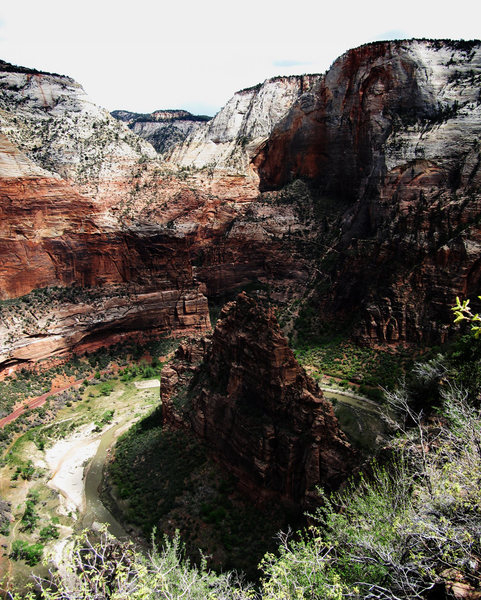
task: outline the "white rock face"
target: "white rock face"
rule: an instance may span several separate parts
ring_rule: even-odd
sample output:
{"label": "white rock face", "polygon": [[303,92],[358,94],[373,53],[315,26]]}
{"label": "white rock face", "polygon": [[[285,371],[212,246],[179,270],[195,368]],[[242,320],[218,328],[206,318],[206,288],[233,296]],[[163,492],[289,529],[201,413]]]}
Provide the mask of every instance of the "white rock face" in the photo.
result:
{"label": "white rock face", "polygon": [[190,133],[201,125],[201,122],[182,120],[179,121],[163,122],[145,121],[147,122],[136,122],[132,125],[131,130],[144,139],[155,136],[156,133],[166,128],[175,126],[174,127],[182,133],[186,135]]}
{"label": "white rock face", "polygon": [[110,113],[116,118],[126,123],[132,131],[150,143],[161,155],[168,151],[175,145],[183,142],[187,136],[204,124],[209,120],[209,117],[197,116],[184,110],[158,110],[149,114],[135,113],[123,110],[117,110]]}
{"label": "white rock face", "polygon": [[465,167],[461,176],[467,177],[477,164],[481,140],[481,44],[467,51],[446,45],[439,46],[435,43],[416,41],[411,41],[404,49],[417,64],[416,81],[420,93],[426,100],[426,106],[435,107],[428,119],[411,124],[402,124],[397,132],[394,128],[385,144],[385,155],[386,167],[388,171],[398,166],[420,159],[436,162],[439,166],[445,161],[458,160],[461,155],[466,154]]}
{"label": "white rock face", "polygon": [[0,178],[25,178],[48,177],[55,177],[59,178],[59,176],[51,173],[39,167],[26,156],[22,153],[10,142],[6,136],[0,133]]}
{"label": "white rock face", "polygon": [[213,172],[225,172],[233,174],[253,174],[250,168],[250,160],[258,148],[269,136],[274,126],[287,112],[300,95],[310,89],[313,84],[321,77],[317,75],[306,75],[304,76],[278,77],[266,80],[263,84],[237,92],[212,120],[200,127],[183,142],[173,148],[168,158],[169,161],[181,167],[207,168]]}
{"label": "white rock face", "polygon": [[136,134],[150,143],[159,153],[163,153],[169,150],[174,145],[183,141],[187,136],[201,127],[203,123],[199,121],[179,120],[173,120],[169,122],[136,122],[129,127]]}
{"label": "white rock face", "polygon": [[47,170],[78,183],[91,182],[110,175],[115,176],[125,164],[148,158],[155,158],[156,154],[151,145],[132,133],[126,126],[115,119],[106,111],[89,100],[82,87],[69,77],[41,73],[17,72],[8,69],[0,71],[0,126],[3,134],[34,162]]}

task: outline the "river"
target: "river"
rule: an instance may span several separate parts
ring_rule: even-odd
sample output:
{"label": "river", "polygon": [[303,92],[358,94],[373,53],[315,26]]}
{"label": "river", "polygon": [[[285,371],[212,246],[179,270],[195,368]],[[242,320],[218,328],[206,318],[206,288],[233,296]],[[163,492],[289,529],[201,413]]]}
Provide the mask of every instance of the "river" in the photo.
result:
{"label": "river", "polygon": [[352,444],[361,450],[370,453],[374,452],[382,442],[387,432],[387,427],[386,422],[383,416],[384,407],[369,399],[353,394],[323,387],[322,389],[324,394],[332,403],[341,428],[345,432]]}
{"label": "river", "polygon": [[[373,451],[380,443],[386,430],[385,422],[382,417],[382,410],[379,405],[368,399],[330,389],[323,389],[324,395],[333,402],[335,412],[339,420],[341,427],[346,433],[353,444],[366,451]],[[102,436],[99,447],[88,468],[84,479],[85,501],[85,509],[81,521],[83,527],[91,528],[93,523],[106,523],[110,533],[119,538],[129,535],[121,524],[104,505],[100,498],[99,490],[102,483],[102,477],[104,465],[108,457],[110,449],[119,435],[132,424],[123,422],[107,430]]]}
{"label": "river", "polygon": [[[387,428],[382,415],[382,407],[371,400],[360,396],[323,387],[323,393],[333,404],[335,413],[339,420],[341,427],[345,432],[352,443],[362,450],[370,452],[375,450],[382,441]],[[94,522],[107,524],[109,532],[120,538],[128,536],[126,530],[101,501],[99,492],[102,482],[103,469],[111,448],[116,440],[133,422],[122,422],[103,433],[98,449],[87,470],[84,481],[85,501],[85,509],[81,521],[83,527],[90,528]]]}
{"label": "river", "polygon": [[127,429],[130,424],[121,423],[107,430],[102,437],[98,448],[87,469],[84,481],[85,509],[81,519],[82,527],[90,529],[94,523],[103,523],[107,524],[109,532],[113,535],[118,538],[126,537],[128,534],[120,523],[105,506],[100,498],[99,491],[102,481],[103,469],[112,445],[120,434]]}

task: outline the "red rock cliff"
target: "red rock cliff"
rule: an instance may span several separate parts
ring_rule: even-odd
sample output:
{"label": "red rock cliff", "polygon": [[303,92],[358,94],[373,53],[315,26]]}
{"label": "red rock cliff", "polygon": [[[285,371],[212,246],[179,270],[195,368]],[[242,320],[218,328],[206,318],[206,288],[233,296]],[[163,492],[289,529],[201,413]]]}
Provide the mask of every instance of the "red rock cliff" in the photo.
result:
{"label": "red rock cliff", "polygon": [[[121,336],[147,331],[159,333],[205,331],[210,328],[207,301],[194,280],[189,247],[184,237],[178,236],[166,227],[106,228],[97,223],[99,208],[94,201],[80,194],[73,185],[35,165],[4,136],[0,136],[0,300],[12,299],[0,307],[0,367],[20,362],[41,359],[82,347],[86,349],[94,342],[118,341]],[[13,299],[39,289],[44,288],[41,294],[35,293],[25,301]]]}
{"label": "red rock cliff", "polygon": [[[282,334],[272,311],[261,308],[254,300],[241,293],[236,300],[224,307],[210,343],[205,349],[203,362],[196,370],[187,392],[190,404],[184,406],[184,417],[179,416],[178,384],[185,384],[185,368],[176,363],[167,373],[162,392],[164,421],[178,426],[181,419],[189,421],[195,434],[204,441],[217,461],[237,477],[240,488],[256,501],[275,496],[287,504],[307,506],[316,502],[316,486],[336,487],[347,477],[354,463],[354,453],[339,427],[331,405],[299,365]],[[196,352],[184,347],[181,358],[196,358]]]}
{"label": "red rock cliff", "polygon": [[451,320],[449,309],[457,295],[476,297],[481,292],[481,228],[481,156],[479,146],[481,131],[481,105],[479,99],[479,83],[481,79],[481,42],[411,40],[375,43],[352,50],[339,58],[321,81],[297,101],[289,113],[274,129],[271,136],[255,160],[261,179],[261,189],[276,189],[297,178],[307,179],[314,188],[318,214],[322,216],[329,207],[337,206],[338,220],[334,223],[335,233],[319,220],[320,242],[329,247],[328,252],[313,257],[324,292],[317,294],[318,311],[336,318],[347,313],[358,322],[357,336],[366,343],[438,343],[444,340]]}

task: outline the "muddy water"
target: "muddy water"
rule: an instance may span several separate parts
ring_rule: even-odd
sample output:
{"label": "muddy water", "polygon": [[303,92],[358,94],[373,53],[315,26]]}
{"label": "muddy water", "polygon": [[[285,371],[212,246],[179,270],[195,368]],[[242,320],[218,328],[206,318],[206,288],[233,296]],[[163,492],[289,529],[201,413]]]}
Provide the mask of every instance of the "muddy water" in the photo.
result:
{"label": "muddy water", "polygon": [[119,435],[128,428],[129,424],[121,423],[116,426],[108,430],[102,437],[99,447],[88,468],[84,481],[85,505],[85,510],[82,516],[81,521],[83,528],[91,528],[93,523],[103,523],[107,524],[109,532],[117,538],[127,537],[127,533],[123,527],[104,505],[101,500],[99,494],[99,490],[102,480],[102,473],[105,461],[106,461],[111,447]]}
{"label": "muddy water", "polygon": [[371,452],[376,450],[384,439],[387,433],[387,428],[386,423],[382,415],[383,407],[369,399],[364,399],[360,397],[342,394],[333,390],[323,388],[324,395],[332,402],[335,414],[338,418],[341,429],[345,432],[352,444],[364,451]]}

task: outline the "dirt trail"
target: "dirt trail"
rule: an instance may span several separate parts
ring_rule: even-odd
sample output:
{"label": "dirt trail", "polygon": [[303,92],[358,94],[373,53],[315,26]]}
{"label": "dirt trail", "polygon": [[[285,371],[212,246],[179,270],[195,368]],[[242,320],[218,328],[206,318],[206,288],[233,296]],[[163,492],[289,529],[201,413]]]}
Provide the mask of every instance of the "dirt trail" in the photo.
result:
{"label": "dirt trail", "polygon": [[70,389],[76,386],[80,386],[85,379],[90,379],[93,377],[91,376],[72,382],[65,386],[58,388],[54,388],[47,392],[37,397],[28,399],[20,406],[18,407],[8,415],[0,419],[0,428],[4,428],[3,427],[17,418],[27,410],[30,410],[42,406],[46,401],[48,397]]}

